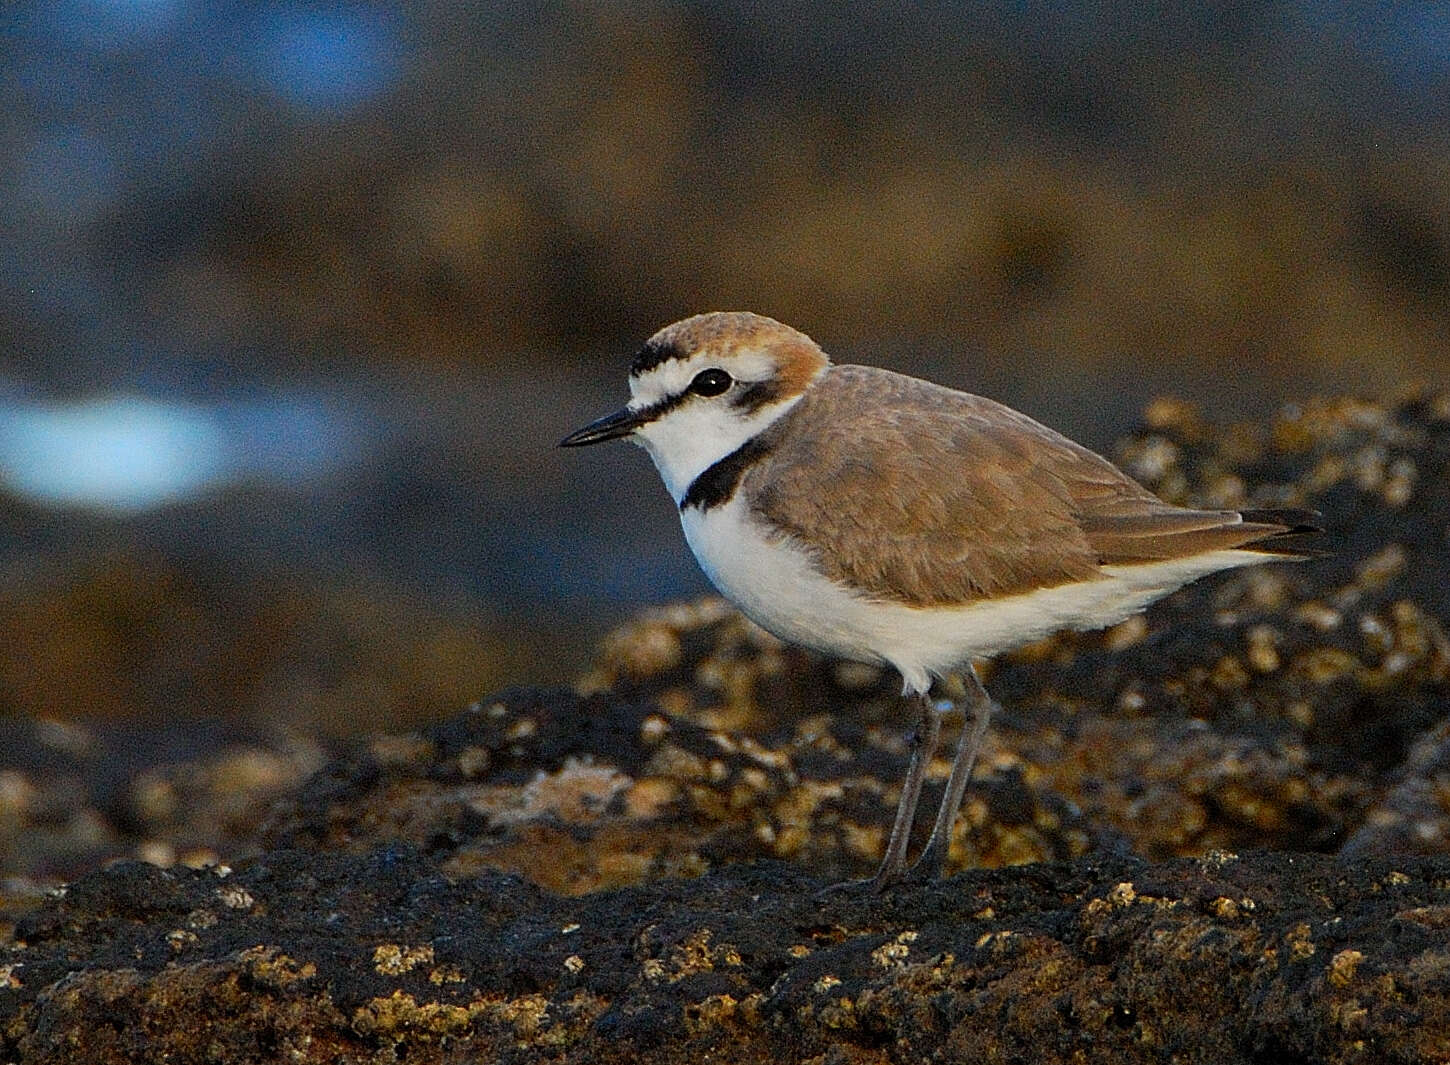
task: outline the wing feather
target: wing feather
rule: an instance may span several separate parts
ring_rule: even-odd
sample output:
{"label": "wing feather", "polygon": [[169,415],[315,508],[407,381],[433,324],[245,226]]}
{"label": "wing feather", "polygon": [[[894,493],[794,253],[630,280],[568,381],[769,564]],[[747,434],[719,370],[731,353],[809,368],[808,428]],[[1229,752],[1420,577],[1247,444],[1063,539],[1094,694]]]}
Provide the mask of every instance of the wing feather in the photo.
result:
{"label": "wing feather", "polygon": [[1106,460],[1031,419],[992,401],[877,368],[834,366],[783,419],[777,447],[746,475],[743,486],[756,513],[780,531],[813,550],[823,571],[876,597],[922,605],[956,604],[1092,578],[1103,564],[1158,561],[1212,549],[1233,547],[1285,531],[1281,525],[1246,522],[1237,512],[1182,509],[1162,502]]}

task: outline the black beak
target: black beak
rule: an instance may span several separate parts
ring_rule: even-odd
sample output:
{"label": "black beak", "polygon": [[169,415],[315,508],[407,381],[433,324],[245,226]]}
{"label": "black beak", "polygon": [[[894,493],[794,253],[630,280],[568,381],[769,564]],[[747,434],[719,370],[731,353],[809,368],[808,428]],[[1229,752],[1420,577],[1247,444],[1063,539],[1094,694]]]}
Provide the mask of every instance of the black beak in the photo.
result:
{"label": "black beak", "polygon": [[628,436],[649,419],[640,412],[625,408],[597,420],[569,435],[559,442],[558,446],[565,447],[583,446]]}

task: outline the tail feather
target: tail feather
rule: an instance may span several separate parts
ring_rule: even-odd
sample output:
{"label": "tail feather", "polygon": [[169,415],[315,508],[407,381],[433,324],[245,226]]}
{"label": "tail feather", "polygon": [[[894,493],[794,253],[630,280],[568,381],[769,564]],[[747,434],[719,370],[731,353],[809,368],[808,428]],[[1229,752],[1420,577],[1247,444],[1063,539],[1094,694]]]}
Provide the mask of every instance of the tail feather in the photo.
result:
{"label": "tail feather", "polygon": [[1318,513],[1301,509],[1262,509],[1239,512],[1197,510],[1161,505],[1145,512],[1125,514],[1095,514],[1084,516],[1080,525],[1102,564],[1128,564],[1177,559],[1217,550],[1242,549],[1291,558],[1310,558],[1326,553],[1314,547],[1313,538],[1319,534]]}
{"label": "tail feather", "polygon": [[1319,546],[1323,531],[1319,522],[1322,516],[1318,511],[1299,508],[1245,510],[1240,513],[1244,522],[1258,525],[1279,526],[1279,528],[1260,538],[1243,543],[1241,549],[1294,558],[1307,559],[1326,556],[1332,553]]}

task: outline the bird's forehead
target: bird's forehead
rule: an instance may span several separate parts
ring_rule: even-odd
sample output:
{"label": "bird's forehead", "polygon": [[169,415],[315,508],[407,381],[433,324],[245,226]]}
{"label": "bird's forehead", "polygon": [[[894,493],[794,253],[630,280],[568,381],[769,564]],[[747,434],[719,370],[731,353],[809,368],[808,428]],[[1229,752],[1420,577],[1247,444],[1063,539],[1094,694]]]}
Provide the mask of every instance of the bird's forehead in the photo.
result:
{"label": "bird's forehead", "polygon": [[722,368],[739,380],[762,381],[776,376],[802,385],[829,362],[810,337],[773,319],[747,312],[713,312],[682,320],[660,330],[645,344],[631,365],[630,384],[633,395],[662,396],[682,391],[698,371],[712,366]]}

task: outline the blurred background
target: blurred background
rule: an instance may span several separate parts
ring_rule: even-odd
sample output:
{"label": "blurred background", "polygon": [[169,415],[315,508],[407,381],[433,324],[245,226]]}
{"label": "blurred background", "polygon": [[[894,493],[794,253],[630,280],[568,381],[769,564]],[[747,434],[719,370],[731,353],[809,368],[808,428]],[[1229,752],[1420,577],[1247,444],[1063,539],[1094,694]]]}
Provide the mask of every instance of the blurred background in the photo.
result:
{"label": "blurred background", "polygon": [[10,0],[0,23],[0,714],[74,719],[275,721],[332,734],[440,717],[506,682],[569,680],[603,629],[641,605],[705,590],[646,456],[623,446],[560,453],[558,438],[623,401],[628,355],[661,324],[704,309],[753,308],[805,329],[839,360],[878,363],[997,397],[1105,450],[1156,393],[1189,397],[1218,418],[1260,417],[1282,401],[1323,391],[1383,394],[1450,368],[1450,7],[1439,3],[793,3],[319,3],[174,0]]}

